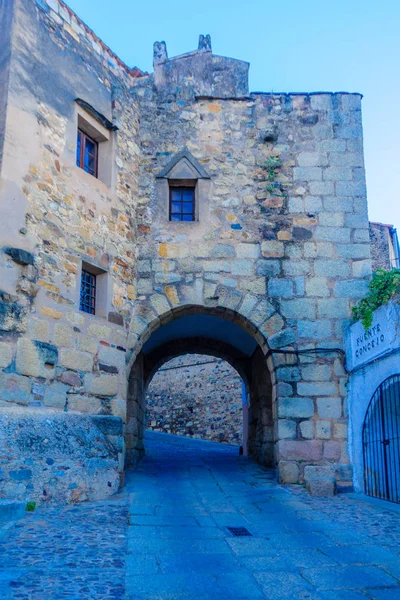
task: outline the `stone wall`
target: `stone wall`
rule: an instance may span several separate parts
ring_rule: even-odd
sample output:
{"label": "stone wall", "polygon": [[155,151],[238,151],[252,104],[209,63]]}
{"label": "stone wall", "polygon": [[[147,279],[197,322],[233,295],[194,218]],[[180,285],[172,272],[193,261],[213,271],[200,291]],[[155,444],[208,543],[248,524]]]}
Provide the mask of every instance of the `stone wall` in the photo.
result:
{"label": "stone wall", "polygon": [[[340,93],[282,94],[248,93],[246,62],[213,55],[210,40],[203,38],[197,51],[169,60],[164,45],[155,46],[155,75],[144,74],[125,65],[59,0],[10,0],[6,7],[13,15],[12,35],[1,55],[11,57],[0,193],[0,306],[2,407],[14,403],[90,413],[100,412],[125,417],[129,454],[142,455],[140,432],[144,424],[144,375],[136,364],[130,384],[130,407],[127,403],[127,381],[135,360],[154,333],[180,312],[208,310],[228,321],[239,322],[258,344],[257,373],[250,429],[259,432],[252,442],[258,458],[279,462],[283,481],[302,480],[304,464],[348,463],[346,436],[346,375],[338,357],[343,345],[342,326],[350,314],[351,305],[364,294],[371,268],[363,154],[360,95]],[[103,170],[97,180],[75,166],[77,126],[82,118],[102,133]],[[196,221],[188,223],[168,221],[169,186],[178,180],[194,184],[196,196]],[[79,311],[80,272],[85,262],[102,273],[101,309],[94,317]]]}
{"label": "stone wall", "polygon": [[146,423],[147,429],[202,439],[241,445],[243,432],[242,407],[242,384],[240,376],[227,362],[213,360],[212,357],[200,355],[188,355],[166,362],[152,379],[146,395],[147,411]]}
{"label": "stone wall", "polygon": [[[131,308],[135,296],[135,208],[133,202],[137,183],[137,111],[134,103],[126,101],[126,93],[137,71],[129,69],[106,48],[91,31],[75,18],[62,2],[52,1],[13,0],[10,4],[14,20],[5,148],[2,167],[0,236],[1,252],[0,327],[2,337],[1,374],[2,393],[0,403],[39,404],[46,407],[90,413],[101,412],[125,417],[126,377],[125,359]],[[75,98],[81,98],[92,106],[118,130],[109,130],[109,182],[94,178],[75,166],[76,140],[78,120],[82,114],[90,121],[90,116],[79,108]],[[107,281],[102,290],[102,314],[94,317],[79,311],[79,291],[82,260],[106,273]]]}
{"label": "stone wall", "polygon": [[124,444],[122,434],[122,419],[113,417],[90,417],[77,414],[63,414],[52,411],[46,412],[33,409],[20,410],[10,408],[0,410],[0,498],[12,498],[25,502],[32,501],[41,504],[57,504],[76,503],[88,500],[100,500],[116,493],[121,485],[124,465]]}

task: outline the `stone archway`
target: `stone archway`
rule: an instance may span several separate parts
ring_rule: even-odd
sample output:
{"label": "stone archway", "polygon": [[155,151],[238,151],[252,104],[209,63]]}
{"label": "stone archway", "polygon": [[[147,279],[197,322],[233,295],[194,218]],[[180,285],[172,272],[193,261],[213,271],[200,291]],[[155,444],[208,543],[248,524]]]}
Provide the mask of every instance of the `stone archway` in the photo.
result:
{"label": "stone archway", "polygon": [[144,453],[144,434],[146,409],[145,402],[146,390],[153,376],[160,367],[171,358],[190,353],[200,353],[223,359],[230,363],[241,376],[247,388],[249,401],[248,422],[248,453],[261,463],[271,467],[275,465],[275,452],[274,448],[276,437],[273,380],[271,375],[272,363],[268,357],[268,347],[264,338],[257,329],[247,318],[232,310],[191,305],[170,311],[158,319],[155,328],[153,323],[144,331],[132,357],[128,388],[126,430],[127,465],[134,465]]}

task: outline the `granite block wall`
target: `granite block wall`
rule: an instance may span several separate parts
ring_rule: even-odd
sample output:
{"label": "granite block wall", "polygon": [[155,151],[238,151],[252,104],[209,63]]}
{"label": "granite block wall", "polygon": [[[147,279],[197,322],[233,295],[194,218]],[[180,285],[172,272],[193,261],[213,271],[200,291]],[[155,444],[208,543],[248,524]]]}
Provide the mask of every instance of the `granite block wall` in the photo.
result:
{"label": "granite block wall", "polygon": [[[12,11],[12,36],[6,42],[0,65],[9,64],[7,107],[4,123],[4,143],[1,166],[0,345],[1,407],[16,404],[91,414],[100,413],[120,416],[127,421],[126,438],[138,457],[143,451],[140,433],[145,425],[145,377],[136,361],[147,342],[165,323],[191,311],[205,312],[239,324],[255,339],[263,358],[257,358],[257,404],[253,402],[254,429],[262,432],[250,442],[260,460],[267,456],[279,465],[282,481],[302,480],[305,464],[347,464],[346,374],[342,362],[342,329],[353,303],[365,293],[371,266],[363,154],[360,94],[339,93],[249,94],[246,62],[213,55],[210,40],[203,37],[198,50],[184,58],[168,59],[166,44],[155,44],[153,76],[127,66],[60,0],[12,0],[1,8],[2,29]],[[76,133],[82,120],[99,134],[102,167],[97,180],[76,166]],[[170,222],[168,212],[169,188],[182,182],[195,186],[196,218],[193,222]],[[79,311],[80,273],[86,263],[103,277],[96,316]]]}
{"label": "granite block wall", "polygon": [[242,381],[238,373],[226,361],[216,360],[204,355],[186,355],[165,363],[153,378],[148,388],[146,400],[147,405],[146,428],[151,430],[220,442],[241,445],[243,436],[242,399]]}

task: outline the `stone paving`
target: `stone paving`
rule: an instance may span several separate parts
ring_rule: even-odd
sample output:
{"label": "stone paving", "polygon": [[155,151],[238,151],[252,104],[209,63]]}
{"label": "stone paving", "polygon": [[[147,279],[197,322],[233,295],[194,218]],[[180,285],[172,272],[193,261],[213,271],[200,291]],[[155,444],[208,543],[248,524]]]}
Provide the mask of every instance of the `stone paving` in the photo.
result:
{"label": "stone paving", "polygon": [[[42,509],[26,517],[0,539],[0,599],[55,600],[66,598],[88,600],[123,598],[127,600],[241,599],[374,600],[398,600],[400,595],[400,512],[390,505],[342,495],[332,499],[311,498],[301,486],[283,488],[275,483],[273,474],[238,454],[235,447],[153,433],[147,433],[148,454],[138,471],[128,473],[124,492],[112,500],[57,509]],[[253,536],[233,537],[226,527],[246,527]]]}

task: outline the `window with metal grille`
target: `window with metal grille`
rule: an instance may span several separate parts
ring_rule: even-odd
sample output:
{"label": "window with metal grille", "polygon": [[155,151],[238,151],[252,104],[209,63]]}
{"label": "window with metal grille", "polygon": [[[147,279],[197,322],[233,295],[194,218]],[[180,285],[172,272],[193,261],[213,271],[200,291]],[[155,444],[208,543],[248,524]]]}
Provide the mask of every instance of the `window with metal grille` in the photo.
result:
{"label": "window with metal grille", "polygon": [[80,129],[78,129],[77,142],[77,148],[76,165],[95,177],[98,178],[98,143],[87,135]]}
{"label": "window with metal grille", "polygon": [[80,310],[87,313],[95,315],[96,297],[96,275],[93,274],[85,270],[82,270],[81,280],[80,295]]}
{"label": "window with metal grille", "polygon": [[194,188],[188,187],[170,187],[170,221],[195,221],[195,192]]}

